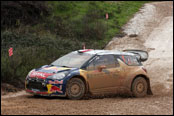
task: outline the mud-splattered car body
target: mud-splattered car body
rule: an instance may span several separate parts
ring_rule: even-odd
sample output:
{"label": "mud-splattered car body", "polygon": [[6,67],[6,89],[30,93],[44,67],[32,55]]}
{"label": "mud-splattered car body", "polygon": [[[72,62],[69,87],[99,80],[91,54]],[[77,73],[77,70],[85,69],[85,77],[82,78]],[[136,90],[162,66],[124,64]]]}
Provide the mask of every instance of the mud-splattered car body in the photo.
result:
{"label": "mud-splattered car body", "polygon": [[[143,66],[141,62],[141,58],[142,56],[138,54],[128,50],[124,52],[115,51],[101,50],[81,50],[75,51],[67,54],[71,56],[67,58],[72,58],[71,54],[75,55],[75,59],[66,60],[67,63],[72,62],[75,64],[82,63],[77,67],[71,67],[60,65],[54,65],[57,64],[65,64],[63,59],[68,57],[66,56],[59,60],[59,59],[50,65],[45,65],[40,68],[31,70],[26,78],[25,86],[27,92],[40,95],[46,95],[67,96],[67,83],[74,78],[77,78],[81,80],[84,85],[84,94],[79,97],[73,97],[78,99],[83,97],[82,96],[87,93],[95,94],[120,93],[132,93],[132,84],[136,78],[141,77],[145,79],[147,83],[147,94],[152,94],[150,87],[150,80],[147,74],[146,70]],[[81,90],[80,84],[76,83],[76,85],[72,86],[72,90],[68,92],[72,92],[77,93]],[[81,57],[82,55],[84,59],[80,61],[76,60]],[[75,87],[79,85],[79,87]],[[141,91],[141,84],[140,89]]]}

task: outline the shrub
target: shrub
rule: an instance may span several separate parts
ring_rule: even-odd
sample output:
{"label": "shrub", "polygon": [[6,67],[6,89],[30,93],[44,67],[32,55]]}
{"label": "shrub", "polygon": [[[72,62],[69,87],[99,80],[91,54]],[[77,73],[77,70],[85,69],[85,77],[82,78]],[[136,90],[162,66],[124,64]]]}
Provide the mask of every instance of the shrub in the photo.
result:
{"label": "shrub", "polygon": [[[1,73],[2,81],[5,82],[10,82],[10,83],[16,80],[23,82],[24,82],[26,76],[29,71],[34,68],[37,68],[43,65],[49,64],[55,60],[59,57],[73,50],[80,49],[79,43],[66,39],[62,39],[62,38],[57,36],[53,38],[47,36],[39,37],[32,34],[21,34],[17,35],[16,33],[6,31],[1,33]],[[9,57],[8,52],[9,46],[13,46],[13,56]]]}
{"label": "shrub", "polygon": [[43,1],[11,1],[1,1],[1,28],[10,27],[17,27],[21,24],[19,23],[30,24],[35,24],[39,22],[44,17],[42,16],[47,16],[49,12],[49,10],[45,4],[45,2]]}

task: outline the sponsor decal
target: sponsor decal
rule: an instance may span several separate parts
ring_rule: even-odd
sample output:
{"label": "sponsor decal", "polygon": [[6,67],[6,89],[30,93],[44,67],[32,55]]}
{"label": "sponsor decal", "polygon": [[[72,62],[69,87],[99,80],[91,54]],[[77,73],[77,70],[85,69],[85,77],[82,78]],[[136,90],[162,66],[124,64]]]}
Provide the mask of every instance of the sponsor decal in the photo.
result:
{"label": "sponsor decal", "polygon": [[51,93],[56,93],[57,92],[62,93],[64,92],[60,90],[62,90],[62,85],[59,86],[61,87],[54,86],[50,84],[47,85],[49,95]]}
{"label": "sponsor decal", "polygon": [[49,84],[63,84],[63,80],[59,81],[57,80],[51,81],[50,79]]}
{"label": "sponsor decal", "polygon": [[55,70],[56,71],[60,69],[57,67],[47,67],[43,69],[46,70]]}
{"label": "sponsor decal", "polygon": [[64,68],[60,67],[47,67],[42,69],[47,70],[49,71],[50,70],[57,72],[58,71],[69,69],[71,68],[66,68],[62,67]]}
{"label": "sponsor decal", "polygon": [[32,71],[29,76],[32,77],[36,77],[44,79],[49,76],[54,75],[52,73],[48,73],[40,72]]}
{"label": "sponsor decal", "polygon": [[33,72],[29,75],[32,77],[41,76],[41,77],[45,77],[44,73],[37,72]]}

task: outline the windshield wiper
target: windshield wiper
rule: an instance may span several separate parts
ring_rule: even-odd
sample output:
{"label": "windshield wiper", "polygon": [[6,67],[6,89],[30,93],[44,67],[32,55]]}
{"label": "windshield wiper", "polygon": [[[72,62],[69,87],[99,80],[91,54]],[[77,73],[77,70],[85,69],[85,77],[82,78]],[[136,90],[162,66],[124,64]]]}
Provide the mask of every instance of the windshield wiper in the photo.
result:
{"label": "windshield wiper", "polygon": [[64,67],[71,68],[67,66],[62,66],[60,67]]}
{"label": "windshield wiper", "polygon": [[58,65],[51,64],[48,66],[53,66],[64,67],[71,68],[71,67],[63,65],[64,66]]}

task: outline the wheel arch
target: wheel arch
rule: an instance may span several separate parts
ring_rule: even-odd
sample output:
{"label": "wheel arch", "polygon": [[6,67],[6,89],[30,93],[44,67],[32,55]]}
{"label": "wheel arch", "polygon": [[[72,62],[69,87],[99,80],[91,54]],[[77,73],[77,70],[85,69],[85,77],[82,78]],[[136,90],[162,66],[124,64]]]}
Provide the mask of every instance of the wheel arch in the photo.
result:
{"label": "wheel arch", "polygon": [[68,81],[72,79],[73,78],[78,78],[82,80],[84,82],[85,86],[85,93],[88,93],[89,87],[89,86],[86,80],[83,76],[79,75],[75,75],[73,76],[67,80],[67,84],[68,82]]}
{"label": "wheel arch", "polygon": [[134,80],[140,77],[143,77],[146,81],[148,86],[147,91],[148,96],[149,95],[153,95],[152,91],[151,90],[150,83],[150,79],[146,76],[142,74],[138,74],[140,75],[136,75],[133,79],[131,83],[131,93],[132,91],[132,87]]}

